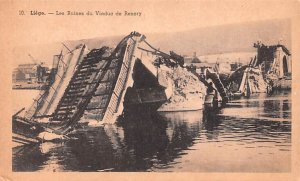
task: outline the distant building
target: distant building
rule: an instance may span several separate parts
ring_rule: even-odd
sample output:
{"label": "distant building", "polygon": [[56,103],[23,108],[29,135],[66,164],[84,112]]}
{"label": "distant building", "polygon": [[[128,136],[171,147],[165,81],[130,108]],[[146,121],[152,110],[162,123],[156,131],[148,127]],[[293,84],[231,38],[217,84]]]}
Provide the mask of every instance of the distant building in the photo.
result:
{"label": "distant building", "polygon": [[195,53],[194,51],[193,56],[189,57],[190,56],[185,56],[184,58],[184,62],[185,64],[196,63],[201,63],[200,59],[197,57],[196,52]]}
{"label": "distant building", "polygon": [[201,74],[205,72],[203,71],[208,68],[210,69],[214,69],[216,65],[215,63],[206,63],[202,62],[204,63],[187,63],[185,64],[187,69],[191,71],[193,71],[197,73],[197,74]]}
{"label": "distant building", "polygon": [[38,64],[21,64],[16,68],[14,69],[12,75],[12,79],[13,83],[18,82],[37,83],[41,83],[46,82],[46,79],[49,68]]}
{"label": "distant building", "polygon": [[199,59],[194,51],[193,56],[190,57],[186,56],[184,57],[185,67],[190,71],[194,72],[198,74],[200,74],[204,73],[205,69],[212,69],[216,71],[220,70],[219,69],[218,64],[214,63],[210,63],[204,62]]}
{"label": "distant building", "polygon": [[234,62],[236,63],[230,63],[230,65],[231,71],[235,71],[236,70],[243,65],[243,64],[239,62]]}

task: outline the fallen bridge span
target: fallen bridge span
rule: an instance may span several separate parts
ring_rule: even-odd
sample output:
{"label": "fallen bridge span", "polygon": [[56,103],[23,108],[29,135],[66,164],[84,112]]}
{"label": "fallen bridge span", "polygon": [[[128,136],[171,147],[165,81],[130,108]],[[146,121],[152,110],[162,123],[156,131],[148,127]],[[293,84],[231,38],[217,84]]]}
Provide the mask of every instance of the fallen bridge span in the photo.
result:
{"label": "fallen bridge span", "polygon": [[[162,57],[165,59],[171,59],[171,56],[155,49],[151,45],[145,41],[145,36],[134,32],[122,39],[114,50],[107,47],[103,47],[99,49],[93,49],[89,53],[85,53],[85,45],[77,53],[72,51],[67,60],[60,60],[65,65],[57,68],[56,72],[55,79],[48,89],[40,93],[39,97],[36,99],[31,107],[26,113],[26,119],[33,120],[42,124],[45,129],[56,134],[66,134],[82,119],[86,122],[90,123],[94,121],[105,123],[113,123],[119,116],[125,112],[135,111],[139,108],[146,108],[151,111],[156,110],[166,101],[172,96],[172,83],[166,75],[166,72],[173,70],[164,65],[155,66],[155,62]],[[176,62],[176,60],[171,60],[168,62]]]}

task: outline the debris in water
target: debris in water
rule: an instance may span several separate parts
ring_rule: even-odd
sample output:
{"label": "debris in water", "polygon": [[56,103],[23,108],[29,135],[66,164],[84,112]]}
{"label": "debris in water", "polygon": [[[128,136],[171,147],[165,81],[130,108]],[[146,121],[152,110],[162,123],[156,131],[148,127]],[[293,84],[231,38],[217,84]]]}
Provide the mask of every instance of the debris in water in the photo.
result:
{"label": "debris in water", "polygon": [[160,107],[158,111],[177,111],[194,110],[198,110],[203,108],[203,103],[205,91],[206,89],[203,83],[199,81],[197,77],[193,74],[185,69],[181,67],[176,67],[172,73],[168,73],[168,77],[170,77],[173,82],[173,94],[169,100]]}

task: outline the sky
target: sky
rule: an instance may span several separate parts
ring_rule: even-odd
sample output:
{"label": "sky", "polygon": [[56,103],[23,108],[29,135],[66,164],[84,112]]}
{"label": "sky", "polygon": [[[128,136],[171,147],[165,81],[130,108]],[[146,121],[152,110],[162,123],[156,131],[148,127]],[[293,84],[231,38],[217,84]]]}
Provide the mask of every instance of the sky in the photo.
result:
{"label": "sky", "polygon": [[[59,41],[83,39],[104,36],[122,35],[127,34],[133,30],[145,33],[176,32],[211,26],[226,24],[230,24],[253,21],[282,18],[289,18],[293,16],[297,13],[296,3],[288,0],[258,1],[241,0],[229,1],[218,1],[214,0],[206,1],[127,1],[114,1],[114,4],[110,1],[73,1],[71,4],[70,1],[39,1],[28,1],[21,3],[10,1],[13,8],[7,10],[13,15],[17,13],[19,9],[25,9],[27,14],[32,10],[38,10],[47,12],[64,11],[72,10],[85,12],[98,10],[105,11],[118,11],[122,12],[126,10],[134,12],[142,12],[142,17],[111,17],[95,16],[91,17],[83,16],[46,16],[42,17],[34,16],[11,16],[13,22],[6,22],[11,24],[15,36],[11,36],[13,45],[26,45],[29,43],[36,43],[41,44]],[[6,32],[10,34],[13,32]]]}
{"label": "sky", "polygon": [[[2,8],[1,12],[7,18],[0,18],[7,27],[1,33],[5,47],[9,49],[7,57],[15,57],[20,54],[19,58],[8,61],[15,62],[20,62],[22,58],[27,57],[26,61],[31,60],[24,53],[31,53],[34,57],[41,58],[40,55],[36,55],[34,52],[45,51],[44,45],[71,40],[86,39],[97,37],[103,37],[129,34],[133,30],[146,34],[183,32],[195,30],[207,27],[218,26],[275,19],[286,19],[293,18],[299,10],[297,1],[283,0],[262,1],[258,0],[231,0],[219,1],[215,0],[203,1],[124,1],[126,0],[108,1],[47,1],[26,0],[22,1],[5,1],[1,7],[5,6],[10,8]],[[30,16],[30,11],[44,11],[45,12],[70,11],[84,12],[89,11],[115,12],[118,11],[141,12],[141,17],[119,17],[115,16],[111,17],[97,16],[58,16],[54,15],[40,16]],[[49,52],[53,52],[56,49],[61,48],[61,45],[54,45],[57,47],[49,47]],[[19,10],[25,10],[26,16],[21,16],[17,15]],[[22,52],[18,52],[16,47],[25,47]]]}

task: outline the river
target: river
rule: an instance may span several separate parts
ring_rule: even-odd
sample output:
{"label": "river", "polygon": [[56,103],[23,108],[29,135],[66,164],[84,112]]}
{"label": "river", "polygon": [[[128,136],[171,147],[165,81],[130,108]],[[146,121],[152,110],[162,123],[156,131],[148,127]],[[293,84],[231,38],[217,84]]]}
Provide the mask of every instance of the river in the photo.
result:
{"label": "river", "polygon": [[[93,128],[83,127],[72,134],[70,140],[56,143],[50,142],[27,146],[17,153],[13,154],[13,171],[49,171],[53,172],[60,171],[115,171],[122,172],[126,171],[189,172],[289,172],[291,168],[291,92],[277,92],[272,95],[260,94],[249,99],[242,99],[230,102],[227,107],[215,112],[194,111],[161,113],[153,115],[135,115],[129,118],[121,118],[116,124]],[[15,100],[22,97],[28,101],[37,95],[37,91],[30,93],[26,92],[26,98],[24,92],[14,89]],[[20,101],[15,101],[15,111],[21,106]]]}

